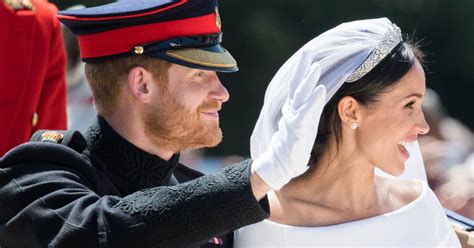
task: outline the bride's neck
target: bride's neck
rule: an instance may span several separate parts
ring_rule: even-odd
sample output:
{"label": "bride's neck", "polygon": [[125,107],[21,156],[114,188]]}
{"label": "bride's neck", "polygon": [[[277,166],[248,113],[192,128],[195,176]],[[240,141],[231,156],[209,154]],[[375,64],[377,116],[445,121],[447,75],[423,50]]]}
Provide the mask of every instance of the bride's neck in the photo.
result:
{"label": "bride's neck", "polygon": [[374,173],[373,167],[358,154],[341,154],[333,159],[323,159],[309,168],[308,172],[290,182],[286,187],[281,190],[281,194],[288,194],[294,197],[300,197],[314,203],[327,207],[336,208],[341,211],[361,212],[371,209],[378,200],[378,196],[376,186],[376,179]]}
{"label": "bride's neck", "polygon": [[[330,224],[365,218],[379,214],[383,205],[382,201],[386,202],[389,194],[381,181],[374,176],[373,168],[368,161],[363,158],[357,150],[341,147],[337,153],[334,145],[330,145],[328,149],[321,155],[317,163],[311,166],[306,173],[294,179],[279,191],[270,195],[272,207],[272,220],[289,224],[306,225],[303,222],[309,225]],[[288,216],[288,208],[294,209],[294,216]],[[317,218],[316,223],[307,216],[313,216]],[[286,211],[286,216],[280,215],[281,211]]]}

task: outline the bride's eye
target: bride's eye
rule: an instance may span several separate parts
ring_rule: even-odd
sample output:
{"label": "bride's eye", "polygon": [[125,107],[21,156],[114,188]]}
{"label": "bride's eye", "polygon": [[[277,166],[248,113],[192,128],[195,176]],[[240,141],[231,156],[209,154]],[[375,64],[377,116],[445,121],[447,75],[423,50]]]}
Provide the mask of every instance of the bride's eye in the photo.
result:
{"label": "bride's eye", "polygon": [[416,102],[417,101],[413,100],[411,101],[405,105],[406,108],[413,109],[413,106]]}

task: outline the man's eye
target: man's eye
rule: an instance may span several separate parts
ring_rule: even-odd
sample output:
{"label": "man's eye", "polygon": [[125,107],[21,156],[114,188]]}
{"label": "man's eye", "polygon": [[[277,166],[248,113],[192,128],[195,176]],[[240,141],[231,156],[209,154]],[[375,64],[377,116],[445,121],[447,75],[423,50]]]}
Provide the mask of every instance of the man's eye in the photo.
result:
{"label": "man's eye", "polygon": [[196,71],[195,76],[200,77],[204,75],[204,72],[200,71],[202,72],[197,72]]}

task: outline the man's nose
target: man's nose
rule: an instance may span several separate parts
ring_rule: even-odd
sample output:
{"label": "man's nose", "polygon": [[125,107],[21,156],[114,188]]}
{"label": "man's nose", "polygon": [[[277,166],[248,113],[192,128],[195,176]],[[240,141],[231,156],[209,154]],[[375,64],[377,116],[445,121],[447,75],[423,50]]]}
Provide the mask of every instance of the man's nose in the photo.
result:
{"label": "man's nose", "polygon": [[213,98],[218,100],[222,102],[225,102],[229,100],[229,94],[227,90],[223,85],[219,79],[217,75],[218,74],[214,72],[212,76],[212,80],[214,84],[215,82],[215,87],[212,91],[211,94]]}

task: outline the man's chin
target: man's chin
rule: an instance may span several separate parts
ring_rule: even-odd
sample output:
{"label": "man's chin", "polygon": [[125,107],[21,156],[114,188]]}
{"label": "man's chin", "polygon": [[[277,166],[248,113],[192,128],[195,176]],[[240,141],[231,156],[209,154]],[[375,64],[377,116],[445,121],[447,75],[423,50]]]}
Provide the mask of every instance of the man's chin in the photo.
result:
{"label": "man's chin", "polygon": [[222,139],[221,137],[219,140],[212,142],[211,142],[204,147],[208,147],[207,148],[215,147],[219,144],[221,143]]}
{"label": "man's chin", "polygon": [[204,133],[205,136],[200,139],[196,142],[196,146],[191,148],[209,148],[214,147],[221,143],[223,137],[222,134],[221,130],[219,128],[219,132],[213,133],[208,133],[210,132]]}

